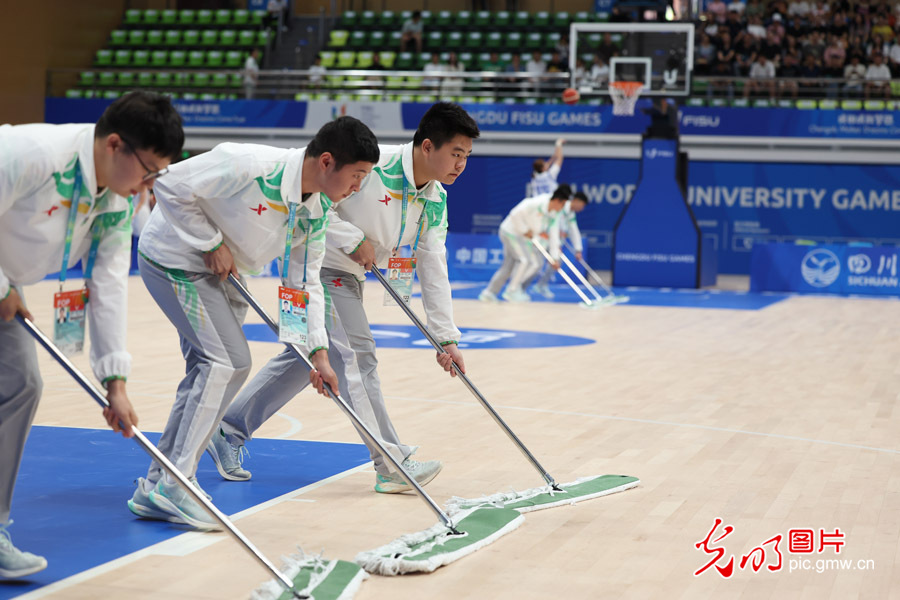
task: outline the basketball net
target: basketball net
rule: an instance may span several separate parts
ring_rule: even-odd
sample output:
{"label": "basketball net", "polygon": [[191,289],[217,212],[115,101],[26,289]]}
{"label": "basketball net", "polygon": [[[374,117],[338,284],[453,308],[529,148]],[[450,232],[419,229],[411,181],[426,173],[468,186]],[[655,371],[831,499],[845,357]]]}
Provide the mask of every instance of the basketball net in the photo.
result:
{"label": "basketball net", "polygon": [[613,102],[613,114],[619,116],[634,115],[635,106],[644,85],[639,82],[633,81],[612,81],[609,85],[609,92]]}

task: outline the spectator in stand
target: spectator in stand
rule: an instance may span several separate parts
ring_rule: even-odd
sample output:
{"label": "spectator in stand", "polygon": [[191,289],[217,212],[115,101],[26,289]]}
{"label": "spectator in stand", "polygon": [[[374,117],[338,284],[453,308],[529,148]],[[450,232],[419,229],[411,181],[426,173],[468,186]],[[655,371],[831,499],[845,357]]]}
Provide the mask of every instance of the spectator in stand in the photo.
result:
{"label": "spectator in stand", "polygon": [[412,13],[411,18],[403,24],[401,32],[401,51],[414,51],[418,53],[422,53],[423,39],[423,26],[421,11],[417,10]]}
{"label": "spectator in stand", "polygon": [[774,62],[780,55],[784,45],[775,40],[775,36],[771,31],[767,31],[766,39],[760,43],[760,53],[765,55],[769,60]]}
{"label": "spectator in stand", "polygon": [[727,14],[727,19],[724,26],[731,37],[733,44],[738,44],[745,31],[745,24],[742,22],[740,13],[736,11],[729,11]]}
{"label": "spectator in stand", "polygon": [[849,33],[849,27],[846,15],[843,11],[839,11],[832,16],[829,27],[829,32],[838,37],[841,37]]}
{"label": "spectator in stand", "polygon": [[533,77],[532,89],[536,94],[540,94],[541,90],[541,75],[545,74],[547,70],[546,63],[544,62],[540,51],[536,50],[532,53],[532,57],[527,62],[524,70]]}
{"label": "spectator in stand", "polygon": [[862,95],[863,87],[863,83],[865,79],[866,71],[866,66],[859,61],[861,57],[857,54],[850,55],[850,62],[844,67],[844,79],[846,80],[845,91],[847,95],[858,97]]}
{"label": "spectator in stand", "polygon": [[729,12],[736,12],[742,17],[745,10],[746,6],[743,0],[732,0],[726,7]]}
{"label": "spectator in stand", "polygon": [[[448,77],[444,78],[441,86],[442,96],[449,96],[458,95],[463,90],[463,79],[460,77]],[[444,69],[444,73],[461,73],[465,71],[465,66],[459,62],[456,52],[451,52],[448,58],[448,62]]]}
{"label": "spectator in stand", "polygon": [[746,30],[747,34],[753,36],[758,40],[762,40],[766,39],[766,29],[762,24],[762,19],[758,16],[752,16],[747,19],[747,25]]}
{"label": "spectator in stand", "polygon": [[[564,73],[568,72],[568,66],[562,59],[558,52],[553,52],[551,56],[551,60],[547,63],[546,70],[547,73]],[[555,79],[549,82],[549,87],[553,90],[561,92],[568,86],[568,79],[564,80],[557,80]]]}
{"label": "spectator in stand", "polygon": [[577,57],[573,77],[576,90],[588,83],[589,77],[589,73],[587,70],[584,60]]}
{"label": "spectator in stand", "polygon": [[872,63],[867,67],[865,78],[865,98],[868,99],[872,96],[882,96],[886,99],[889,99],[891,95],[890,80],[891,76],[888,66],[883,62],[883,57],[879,52],[872,55]]}
{"label": "spectator in stand", "polygon": [[438,52],[432,53],[430,61],[424,66],[423,71],[426,77],[423,81],[423,88],[429,89],[436,92],[441,87],[442,77],[435,77],[433,76],[441,74],[445,71],[445,67],[440,61],[440,56]]}
{"label": "spectator in stand", "polygon": [[793,100],[797,100],[799,89],[797,79],[800,75],[800,53],[795,49],[786,49],[781,60],[781,66],[777,73],[780,80],[778,83],[779,93],[782,97],[789,95]]}
{"label": "spectator in stand", "polygon": [[875,23],[871,30],[871,34],[880,36],[880,38],[889,42],[894,36],[894,32],[886,17],[879,16],[874,19]]}
{"label": "spectator in stand", "polygon": [[870,30],[870,24],[867,18],[861,14],[857,13],[853,18],[851,26],[851,33],[858,35],[863,40],[868,39]]}
{"label": "spectator in stand", "polygon": [[[505,73],[521,73],[525,70],[521,63],[520,55],[515,53],[511,56],[511,60],[504,70]],[[525,80],[520,77],[509,77],[505,80],[508,82],[506,87],[516,90],[520,93],[525,87]]]}
{"label": "spectator in stand", "polygon": [[[735,50],[732,46],[730,35],[724,29],[719,39],[718,49],[716,55],[716,59],[712,66],[712,75],[715,77],[732,77],[734,73]],[[721,90],[726,90],[729,98],[733,96],[733,83],[730,81],[714,81],[713,86]]]}
{"label": "spectator in stand", "polygon": [[602,58],[604,63],[608,64],[613,56],[619,56],[620,52],[619,46],[614,42],[612,40],[610,33],[604,33],[600,44],[597,50],[597,54]]}
{"label": "spectator in stand", "polygon": [[800,75],[803,80],[802,83],[804,90],[808,90],[812,96],[819,93],[820,83],[814,80],[822,78],[822,71],[814,55],[808,54],[804,55],[802,65],[800,69]]}
{"label": "spectator in stand", "polygon": [[756,60],[758,52],[757,44],[755,38],[748,34],[743,36],[735,51],[734,71],[734,75],[740,77],[747,77],[751,67]]}
{"label": "spectator in stand", "polygon": [[368,71],[373,71],[374,73],[366,77],[366,81],[371,83],[365,87],[369,89],[378,90],[382,90],[383,93],[386,93],[383,76],[375,73],[385,70],[385,66],[381,63],[380,52],[374,51],[372,57],[372,63],[365,69]]}
{"label": "spectator in stand", "polygon": [[505,62],[501,59],[496,51],[490,53],[488,61],[483,62],[481,65],[481,70],[484,71],[497,73],[504,72],[507,66]]}
{"label": "spectator in stand", "polygon": [[610,74],[609,66],[605,63],[603,57],[599,54],[594,55],[594,61],[590,72],[590,76],[594,86],[597,87],[603,87],[607,86],[609,80]]}
{"label": "spectator in stand", "polygon": [[320,90],[326,69],[321,63],[321,56],[315,56],[314,64],[309,67],[308,87],[314,89]]}
{"label": "spectator in stand", "polygon": [[749,0],[743,13],[745,18],[750,19],[754,17],[762,18],[765,17],[765,5],[759,0]]}
{"label": "spectator in stand", "polygon": [[877,54],[881,54],[883,56],[888,54],[890,50],[890,46],[884,42],[883,38],[880,35],[874,34],[870,36],[870,42],[867,44],[866,55],[872,57]]}
{"label": "spectator in stand", "polygon": [[707,4],[706,8],[707,12],[711,13],[714,19],[717,23],[722,24],[726,21],[727,7],[723,0],[711,0]]}
{"label": "spectator in stand", "polygon": [[861,37],[857,35],[851,35],[846,51],[848,56],[852,56],[855,55],[859,57],[861,61],[867,56],[866,52],[866,48]]}
{"label": "spectator in stand", "polygon": [[810,4],[805,0],[792,0],[788,8],[788,16],[793,17],[798,17],[805,20],[809,15],[811,10]]}
{"label": "spectator in stand", "polygon": [[776,87],[775,78],[775,68],[773,63],[767,59],[765,55],[760,54],[750,70],[749,79],[745,84],[744,89],[744,97],[748,99],[750,94],[757,91],[764,92],[768,92],[770,100],[774,103],[776,95],[775,92]]}
{"label": "spectator in stand", "polygon": [[[694,67],[694,71],[697,75],[701,75],[705,76],[711,74],[712,65],[715,61],[716,57],[716,48],[712,43],[709,35],[704,32],[700,33],[700,41],[695,48]],[[596,56],[600,59],[600,53]]]}
{"label": "spectator in stand", "polygon": [[813,30],[808,37],[803,43],[802,51],[804,56],[811,55],[813,56],[818,64],[824,64],[824,55],[826,47],[827,47],[822,35],[819,31]]}
{"label": "spectator in stand", "polygon": [[249,100],[253,98],[259,77],[259,66],[258,61],[260,54],[259,48],[254,48],[246,59],[243,70],[243,83],[245,91],[245,98]]}
{"label": "spectator in stand", "polygon": [[782,22],[783,18],[781,14],[776,12],[772,16],[771,21],[767,28],[767,33],[770,34],[774,43],[780,46],[786,34],[785,28]]}
{"label": "spectator in stand", "polygon": [[894,38],[893,44],[891,44],[888,54],[888,65],[893,77],[896,78],[900,78],[900,36]]}
{"label": "spectator in stand", "polygon": [[[826,78],[838,80],[843,78],[846,55],[845,50],[838,39],[832,36],[830,43],[826,48],[823,55],[823,74]],[[827,83],[827,94],[830,99],[838,96],[840,85],[837,81]]]}
{"label": "spectator in stand", "polygon": [[[564,64],[568,65],[570,45],[570,41],[567,34],[563,34],[560,38],[556,44],[554,48],[555,52],[559,54],[561,60]],[[567,67],[564,71],[568,71]]]}

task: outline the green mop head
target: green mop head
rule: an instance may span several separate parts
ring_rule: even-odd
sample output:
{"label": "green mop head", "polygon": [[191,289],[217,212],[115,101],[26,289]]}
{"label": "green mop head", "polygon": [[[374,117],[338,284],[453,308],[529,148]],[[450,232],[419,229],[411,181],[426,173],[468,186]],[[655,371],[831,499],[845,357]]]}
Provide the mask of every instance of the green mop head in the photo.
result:
{"label": "green mop head", "polygon": [[356,563],[370,573],[382,575],[397,575],[416,572],[431,572],[487,545],[519,526],[525,517],[514,510],[491,507],[474,507],[457,512],[452,521],[460,535],[452,533],[442,522],[424,531],[405,535],[386,545],[357,555]]}
{"label": "green mop head", "polygon": [[[305,555],[302,550],[297,554],[283,558],[284,563],[281,572],[293,581],[295,592],[301,596],[306,596],[314,600],[351,600],[361,584],[368,576],[360,567],[353,563],[339,560],[330,560],[317,556]],[[285,590],[281,583],[273,579],[263,584],[252,593],[251,600],[293,600],[297,597],[291,591]]]}
{"label": "green mop head", "polygon": [[574,504],[581,501],[623,491],[637,486],[641,482],[635,477],[619,475],[604,475],[580,478],[568,484],[559,484],[561,491],[552,489],[550,485],[518,492],[500,493],[471,500],[453,496],[447,503],[447,510],[452,515],[459,511],[479,506],[492,506],[514,510],[523,513],[559,506],[565,504]]}

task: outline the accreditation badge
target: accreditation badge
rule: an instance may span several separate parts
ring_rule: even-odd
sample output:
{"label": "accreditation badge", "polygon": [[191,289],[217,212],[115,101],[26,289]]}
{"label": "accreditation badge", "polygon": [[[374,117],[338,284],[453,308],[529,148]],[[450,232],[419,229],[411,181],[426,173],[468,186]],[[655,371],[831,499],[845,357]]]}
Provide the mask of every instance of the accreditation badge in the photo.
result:
{"label": "accreditation badge", "polygon": [[280,342],[306,345],[308,337],[308,308],[309,292],[279,286],[278,296],[279,306],[279,320],[278,337]]}
{"label": "accreditation badge", "polygon": [[85,336],[86,308],[89,295],[87,288],[65,292],[59,292],[54,295],[54,342],[64,354],[71,356],[83,351]]}
{"label": "accreditation badge", "polygon": [[[416,263],[415,258],[390,257],[388,264],[388,282],[390,286],[404,302],[408,305],[411,297]],[[392,306],[397,304],[387,290],[385,290],[384,303],[385,306]]]}

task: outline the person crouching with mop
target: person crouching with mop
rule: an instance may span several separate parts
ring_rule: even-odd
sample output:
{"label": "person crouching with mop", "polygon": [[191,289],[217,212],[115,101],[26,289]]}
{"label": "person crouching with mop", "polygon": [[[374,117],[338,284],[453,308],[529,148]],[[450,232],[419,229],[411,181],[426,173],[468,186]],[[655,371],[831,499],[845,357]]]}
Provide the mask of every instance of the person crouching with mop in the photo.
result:
{"label": "person crouching with mop", "polygon": [[[356,192],[379,158],[378,142],[368,127],[353,117],[342,117],[323,126],[306,148],[288,150],[259,145],[226,143],[176,165],[155,186],[157,206],[139,240],[139,268],[143,280],[153,298],[178,331],[188,373],[178,386],[175,402],[157,448],[194,482],[198,463],[224,413],[251,370],[250,351],[241,326],[248,306],[226,279],[231,274],[259,272],[277,257],[282,257],[282,285],[279,289],[279,340],[296,344],[309,356],[316,370],[304,374],[321,394],[325,382],[336,389],[338,381],[328,359],[324,314],[324,298],[319,272],[325,250],[325,237],[331,205]],[[137,516],[187,524],[200,529],[216,529],[217,523],[154,462],[127,504]]]}
{"label": "person crouching with mop", "polygon": [[[127,198],[149,187],[181,151],[184,138],[180,116],[165,96],[135,91],[114,101],[95,124],[0,126],[0,578],[24,577],[45,569],[48,563],[43,557],[19,550],[13,545],[8,530],[12,496],[27,437],[43,390],[35,343],[25,327],[13,321],[17,315],[32,320],[21,289],[59,270],[60,292],[41,301],[54,303],[54,316],[62,312],[64,319],[54,318],[54,343],[67,353],[76,353],[84,347],[86,317],[91,335],[90,361],[95,375],[107,391],[109,406],[103,413],[109,426],[130,438],[138,419],[126,393],[125,380],[130,371],[131,357],[126,348],[127,293],[131,251],[131,208]],[[81,260],[84,267],[84,289],[63,290],[67,270]]]}
{"label": "person crouching with mop", "polygon": [[508,285],[502,295],[503,299],[512,302],[530,302],[530,296],[523,290],[523,284],[537,273],[545,259],[534,249],[533,244],[541,243],[545,235],[549,246],[549,252],[554,261],[551,265],[554,270],[559,270],[560,239],[559,234],[559,214],[572,195],[570,186],[563,184],[556,188],[552,194],[544,194],[522,200],[514,207],[500,225],[499,236],[503,246],[504,254],[503,262],[486,287],[479,295],[479,300],[486,302],[497,302],[500,291],[508,281]]}
{"label": "person crouching with mop", "polygon": [[[583,241],[577,221],[577,214],[584,210],[588,203],[588,199],[585,193],[579,191],[574,194],[571,200],[567,201],[558,218],[561,240],[569,239],[575,254],[576,260],[580,262],[583,258]],[[530,290],[546,298],[551,299],[555,296],[548,286],[550,279],[556,270],[547,266],[539,278],[535,275],[536,282]]]}

